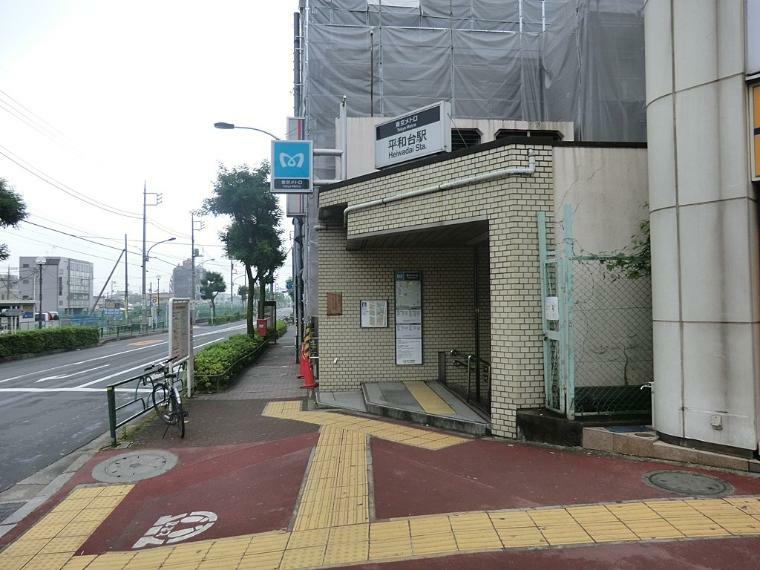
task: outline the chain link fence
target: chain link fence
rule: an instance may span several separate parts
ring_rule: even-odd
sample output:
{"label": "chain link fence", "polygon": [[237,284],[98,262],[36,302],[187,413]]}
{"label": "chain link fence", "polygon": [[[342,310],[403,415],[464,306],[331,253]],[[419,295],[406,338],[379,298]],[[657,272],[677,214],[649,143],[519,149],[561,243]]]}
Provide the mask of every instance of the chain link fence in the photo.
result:
{"label": "chain link fence", "polygon": [[647,276],[631,279],[612,272],[606,267],[613,258],[595,258],[573,257],[568,264],[573,276],[571,330],[571,349],[574,355],[575,377],[574,397],[569,395],[575,416],[635,414],[647,414],[651,412],[651,392],[644,385],[653,380],[653,348],[651,294],[651,279]]}

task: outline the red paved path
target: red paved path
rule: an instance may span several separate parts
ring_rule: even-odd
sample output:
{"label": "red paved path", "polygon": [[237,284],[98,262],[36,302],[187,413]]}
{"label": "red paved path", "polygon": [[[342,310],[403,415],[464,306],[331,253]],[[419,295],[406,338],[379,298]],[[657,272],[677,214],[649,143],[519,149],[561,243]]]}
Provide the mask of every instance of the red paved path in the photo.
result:
{"label": "red paved path", "polygon": [[375,510],[378,518],[490,509],[530,507],[679,496],[647,486],[640,480],[645,473],[658,470],[685,470],[698,472],[717,477],[734,485],[737,494],[760,494],[760,479],[646,461],[594,455],[581,452],[557,450],[522,444],[480,440],[433,452],[373,438],[372,443],[375,502]]}

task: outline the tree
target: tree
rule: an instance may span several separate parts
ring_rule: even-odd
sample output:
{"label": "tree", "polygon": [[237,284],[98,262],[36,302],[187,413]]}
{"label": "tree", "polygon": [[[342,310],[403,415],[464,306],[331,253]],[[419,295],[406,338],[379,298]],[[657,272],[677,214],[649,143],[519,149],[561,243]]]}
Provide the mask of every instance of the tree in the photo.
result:
{"label": "tree", "polygon": [[248,294],[248,287],[244,285],[242,285],[238,287],[237,295],[241,297],[241,303],[245,304],[245,301]]}
{"label": "tree", "polygon": [[[27,217],[26,207],[24,202],[20,195],[15,192],[5,179],[0,178],[0,227],[16,226],[20,222]],[[6,244],[0,244],[0,260],[6,260],[9,256],[9,252]]]}
{"label": "tree", "polygon": [[206,271],[200,282],[200,295],[202,300],[210,300],[212,312],[212,324],[215,319],[215,299],[218,293],[226,291],[226,286],[223,277],[220,273],[211,271]]}
{"label": "tree", "polygon": [[[264,162],[254,169],[242,166],[229,169],[221,164],[213,189],[213,195],[204,201],[203,211],[216,215],[229,215],[232,220],[228,227],[220,234],[228,257],[242,262],[246,271],[248,291],[253,291],[257,283],[262,290],[267,281],[285,260],[278,225],[281,214],[276,198],[269,190],[269,164]],[[246,312],[248,334],[254,334],[253,315],[254,294],[248,294]],[[263,317],[264,300],[260,294],[257,315]]]}

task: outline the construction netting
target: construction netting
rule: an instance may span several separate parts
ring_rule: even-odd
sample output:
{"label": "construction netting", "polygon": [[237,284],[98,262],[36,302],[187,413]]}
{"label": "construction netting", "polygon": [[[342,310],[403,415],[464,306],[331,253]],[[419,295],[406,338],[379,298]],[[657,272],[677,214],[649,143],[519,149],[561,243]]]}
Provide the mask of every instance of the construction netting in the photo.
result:
{"label": "construction netting", "polygon": [[[335,122],[341,97],[348,96],[348,116],[393,116],[443,100],[450,101],[455,128],[457,119],[490,119],[574,122],[576,140],[641,142],[646,140],[645,105],[643,0],[303,0],[302,31],[304,38],[302,94],[307,136],[320,148],[335,147]],[[315,176],[322,179],[334,179],[334,159],[323,158],[316,161]],[[307,267],[307,272],[316,274],[316,267]],[[316,264],[316,255],[308,256]]]}

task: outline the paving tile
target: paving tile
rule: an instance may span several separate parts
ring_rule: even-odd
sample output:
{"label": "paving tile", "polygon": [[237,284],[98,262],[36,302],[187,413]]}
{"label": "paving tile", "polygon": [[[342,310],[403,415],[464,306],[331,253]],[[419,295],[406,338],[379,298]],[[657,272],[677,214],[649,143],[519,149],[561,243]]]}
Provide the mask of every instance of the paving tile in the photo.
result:
{"label": "paving tile", "polygon": [[136,553],[128,552],[115,552],[113,553],[107,553],[99,556],[87,566],[87,570],[122,570],[136,555]]}
{"label": "paving tile", "polygon": [[409,520],[410,530],[412,537],[417,536],[435,534],[439,534],[448,532],[450,533],[452,529],[449,517],[443,515],[441,516],[420,517],[410,518]]}
{"label": "paving tile", "polygon": [[244,556],[239,563],[238,570],[276,570],[280,567],[280,563],[283,555],[283,551],[276,551],[272,552],[262,553]]}
{"label": "paving tile", "polygon": [[518,527],[497,529],[497,533],[503,544],[507,548],[533,547],[544,546],[548,544],[540,530],[533,526],[529,527]]}
{"label": "paving tile", "polygon": [[0,567],[4,570],[18,570],[24,567],[33,557],[33,555],[21,556],[5,556],[4,553],[0,553]]}
{"label": "paving tile", "polygon": [[458,545],[453,533],[450,531],[445,533],[418,535],[412,537],[412,550],[414,555],[426,555],[450,553],[456,553],[458,550]]}
{"label": "paving tile", "polygon": [[218,540],[214,541],[212,545],[206,554],[205,560],[210,560],[219,558],[242,557],[246,551],[251,541],[251,536],[240,538],[235,538]]}
{"label": "paving tile", "polygon": [[1,554],[5,557],[33,556],[42,550],[50,540],[49,538],[28,538],[26,534],[22,538],[16,541],[5,549]]}
{"label": "paving tile", "polygon": [[198,570],[226,570],[235,569],[242,558],[242,554],[238,556],[224,558],[204,559],[198,566]]}
{"label": "paving tile", "polygon": [[410,539],[409,523],[405,520],[399,520],[401,521],[382,522],[370,524],[370,541],[373,542],[379,540],[385,540]]}
{"label": "paving tile", "polygon": [[582,524],[583,528],[588,535],[596,542],[626,541],[639,539],[627,526],[619,522],[606,522]]}
{"label": "paving tile", "polygon": [[332,565],[354,563],[367,561],[369,556],[369,541],[363,541],[339,542],[334,543],[331,541],[327,546],[324,558],[323,565]]}
{"label": "paving tile", "polygon": [[252,540],[245,554],[246,556],[256,554],[280,551],[284,551],[290,537],[290,533],[284,532],[273,532],[254,535]]}
{"label": "paving tile", "polygon": [[404,538],[384,539],[377,540],[371,539],[369,545],[369,560],[378,560],[394,558],[404,558],[412,555],[412,550],[411,541],[409,537]]}
{"label": "paving tile", "polygon": [[323,546],[328,543],[329,529],[325,528],[324,529],[320,529],[301,531],[295,531],[290,535],[290,539],[287,545],[288,550],[308,547]]}
{"label": "paving tile", "polygon": [[289,549],[284,552],[280,565],[281,570],[310,568],[322,565],[325,551],[325,545],[315,546],[305,548]]}
{"label": "paving tile", "polygon": [[[63,568],[63,570],[83,570],[99,556],[95,555],[82,555],[80,556],[75,556],[69,559],[69,560]],[[1,564],[0,567],[4,567]]]}
{"label": "paving tile", "polygon": [[524,511],[492,511],[488,513],[493,525],[497,529],[519,528],[526,527],[535,528],[535,523],[528,513]]}
{"label": "paving tile", "polygon": [[54,554],[39,554],[32,559],[25,567],[26,569],[33,570],[59,570],[64,567],[72,555],[65,553],[58,553]]}
{"label": "paving tile", "polygon": [[456,540],[457,546],[460,551],[481,551],[497,549],[501,549],[503,545],[498,535],[492,527],[490,530],[481,529],[473,530],[455,530],[454,533]]}
{"label": "paving tile", "polygon": [[51,539],[40,552],[45,554],[52,553],[60,553],[69,552],[73,554],[80,545],[86,540],[87,536],[58,536],[58,537]]}

